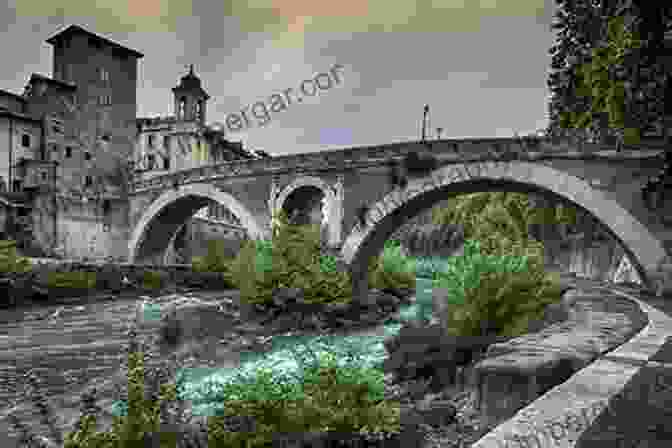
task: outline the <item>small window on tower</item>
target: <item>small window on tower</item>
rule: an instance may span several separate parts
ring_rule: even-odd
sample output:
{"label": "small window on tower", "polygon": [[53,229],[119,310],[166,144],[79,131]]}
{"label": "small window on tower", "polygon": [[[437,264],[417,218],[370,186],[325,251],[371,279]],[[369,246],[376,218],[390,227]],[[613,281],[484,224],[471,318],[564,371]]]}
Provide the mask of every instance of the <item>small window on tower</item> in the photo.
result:
{"label": "small window on tower", "polygon": [[178,113],[178,119],[183,119],[185,116],[186,103],[186,99],[187,98],[183,97],[179,100]]}
{"label": "small window on tower", "polygon": [[21,142],[22,146],[27,148],[30,147],[30,137],[28,134],[24,134],[23,133]]}
{"label": "small window on tower", "polygon": [[93,184],[93,180],[91,175],[86,175],[85,178],[85,187],[91,187]]}
{"label": "small window on tower", "polygon": [[198,101],[195,106],[195,117],[197,120],[201,120],[202,118],[202,101]]}

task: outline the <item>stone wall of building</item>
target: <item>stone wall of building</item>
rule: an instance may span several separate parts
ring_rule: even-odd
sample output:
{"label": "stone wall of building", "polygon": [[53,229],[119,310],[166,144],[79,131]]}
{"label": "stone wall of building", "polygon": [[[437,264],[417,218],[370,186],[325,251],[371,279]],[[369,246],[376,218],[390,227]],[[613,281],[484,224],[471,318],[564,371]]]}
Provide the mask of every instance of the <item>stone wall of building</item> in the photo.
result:
{"label": "stone wall of building", "polygon": [[[80,198],[57,197],[55,204],[53,194],[46,191],[35,197],[32,203],[31,217],[34,242],[46,255],[78,260],[89,259],[105,259],[126,260],[129,234],[128,219],[128,207],[123,200],[110,200],[106,207],[103,201],[84,201]],[[55,218],[57,225],[53,226]]]}

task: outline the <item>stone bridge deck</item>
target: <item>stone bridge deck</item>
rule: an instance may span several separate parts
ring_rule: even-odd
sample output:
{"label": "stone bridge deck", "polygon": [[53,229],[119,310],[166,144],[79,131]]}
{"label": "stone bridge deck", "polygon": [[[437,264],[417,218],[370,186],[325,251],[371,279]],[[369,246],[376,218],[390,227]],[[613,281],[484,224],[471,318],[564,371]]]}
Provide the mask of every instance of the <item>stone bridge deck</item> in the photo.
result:
{"label": "stone bridge deck", "polygon": [[[466,139],[433,141],[430,146],[415,142],[283,156],[207,166],[135,182],[131,199],[131,221],[133,229],[129,239],[129,257],[133,262],[151,260],[161,263],[169,242],[182,224],[198,210],[213,201],[223,204],[236,216],[252,238],[269,238],[272,213],[296,202],[298,191],[311,193],[300,197],[300,201],[310,201],[310,194],[321,194],[327,203],[327,223],[330,246],[341,248],[342,257],[359,277],[367,275],[361,265],[381,249],[386,239],[405,221],[452,195],[481,191],[513,191],[541,193],[556,199],[561,198],[586,210],[605,225],[616,239],[621,242],[647,285],[654,290],[660,282],[659,266],[669,258],[666,247],[672,246],[672,225],[664,220],[672,214],[671,200],[655,211],[648,210],[641,193],[642,186],[661,169],[662,147],[626,147],[621,152],[599,145],[586,145],[579,150],[567,142],[542,141],[537,147],[511,139]],[[409,151],[432,154],[438,160],[438,168],[409,179],[408,185],[402,189],[390,183],[388,162],[401,160]],[[364,278],[354,278],[357,289],[365,283]]]}

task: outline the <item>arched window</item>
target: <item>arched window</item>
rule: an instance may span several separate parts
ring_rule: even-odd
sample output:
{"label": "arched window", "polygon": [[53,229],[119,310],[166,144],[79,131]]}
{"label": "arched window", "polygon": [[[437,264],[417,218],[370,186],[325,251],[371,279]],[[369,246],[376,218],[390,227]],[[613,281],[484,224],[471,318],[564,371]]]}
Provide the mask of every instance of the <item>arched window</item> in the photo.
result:
{"label": "arched window", "polygon": [[202,118],[203,108],[203,104],[202,100],[199,100],[195,105],[194,110],[195,108],[195,116],[196,120],[201,120]]}
{"label": "arched window", "polygon": [[182,119],[185,115],[186,105],[186,99],[185,97],[181,97],[179,101],[178,114],[178,118]]}

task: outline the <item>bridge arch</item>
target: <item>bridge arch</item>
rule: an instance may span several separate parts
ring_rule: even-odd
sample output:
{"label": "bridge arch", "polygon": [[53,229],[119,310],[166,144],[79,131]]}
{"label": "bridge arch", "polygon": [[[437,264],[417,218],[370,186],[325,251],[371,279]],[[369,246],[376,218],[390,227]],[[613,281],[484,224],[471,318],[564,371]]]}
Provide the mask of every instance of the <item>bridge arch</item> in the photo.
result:
{"label": "bridge arch", "polygon": [[266,234],[259,225],[254,217],[243,204],[230,194],[218,189],[214,185],[202,183],[184,185],[175,190],[166,191],[153,201],[136,224],[129,242],[129,259],[131,263],[144,259],[153,258],[159,254],[163,255],[168,243],[186,220],[212,201],[222,204],[230,210],[235,216],[239,218],[242,225],[247,231],[251,239],[265,238]]}
{"label": "bridge arch", "polygon": [[342,220],[340,215],[341,205],[337,202],[338,198],[333,189],[328,183],[318,177],[308,176],[300,176],[294,180],[280,191],[273,206],[273,212],[281,210],[287,199],[291,194],[300,188],[305,187],[313,187],[318,189],[323,193],[327,203],[327,223],[329,234],[329,244],[334,247],[340,244]]}
{"label": "bridge arch", "polygon": [[341,251],[344,261],[349,264],[353,282],[353,296],[362,299],[367,297],[367,265],[369,257],[378,254],[389,236],[409,218],[416,215],[448,197],[468,193],[487,191],[510,191],[544,193],[558,196],[587,211],[604,224],[608,230],[623,246],[644,282],[650,289],[653,285],[651,274],[666,257],[664,246],[646,227],[616,201],[600,190],[592,187],[584,180],[543,164],[518,161],[510,162],[480,162],[456,164],[442,167],[421,178],[410,178],[405,189],[397,188],[374,204],[367,204],[369,208],[364,226],[356,224],[346,239]]}

